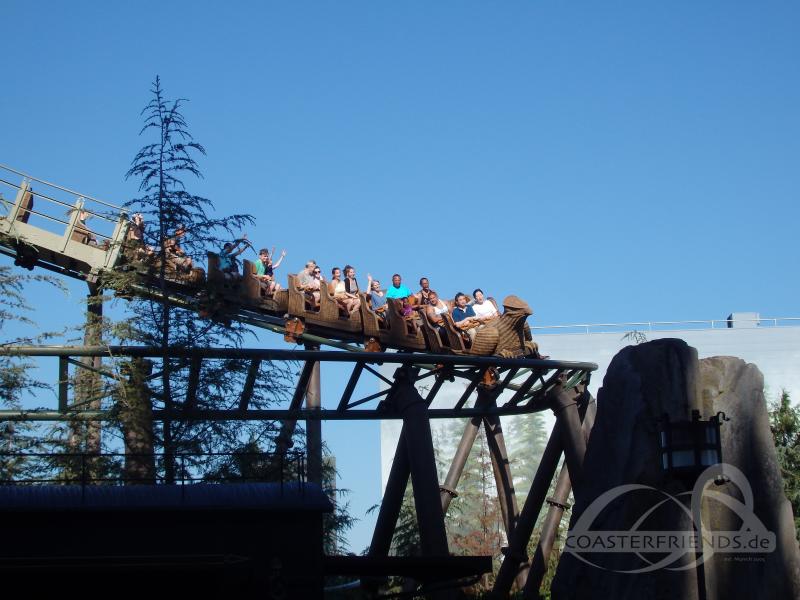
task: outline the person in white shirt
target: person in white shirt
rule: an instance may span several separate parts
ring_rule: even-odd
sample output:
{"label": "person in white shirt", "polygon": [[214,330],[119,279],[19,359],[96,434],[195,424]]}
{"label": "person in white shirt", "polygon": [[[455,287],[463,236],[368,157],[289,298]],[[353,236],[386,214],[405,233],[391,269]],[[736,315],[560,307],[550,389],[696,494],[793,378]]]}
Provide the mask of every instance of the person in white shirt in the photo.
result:
{"label": "person in white shirt", "polygon": [[471,305],[477,318],[484,324],[500,315],[499,314],[493,303],[486,300],[483,291],[480,289],[475,289],[473,293],[474,303]]}

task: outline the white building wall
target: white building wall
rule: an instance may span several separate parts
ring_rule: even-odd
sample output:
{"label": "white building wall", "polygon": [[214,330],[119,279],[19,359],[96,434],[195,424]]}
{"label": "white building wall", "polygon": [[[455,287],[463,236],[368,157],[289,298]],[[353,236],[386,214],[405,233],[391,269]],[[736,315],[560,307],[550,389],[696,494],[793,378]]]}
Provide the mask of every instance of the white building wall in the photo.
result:
{"label": "white building wall", "polygon": [[[796,404],[800,400],[800,320],[793,326],[758,326],[729,328],[716,324],[715,328],[695,329],[646,330],[641,332],[649,340],[678,337],[697,349],[699,358],[718,356],[735,356],[756,365],[764,375],[768,400],[776,400],[783,388],[787,390]],[[540,345],[541,352],[555,360],[596,362],[599,368],[594,372],[589,388],[595,398],[612,358],[623,348],[634,343],[629,339],[625,339],[625,333],[638,328],[631,326],[614,326],[615,331],[580,333],[544,333],[551,328],[533,329],[534,337]],[[402,424],[399,420],[381,422],[381,483],[384,491]],[[433,406],[452,406],[463,391],[466,383],[457,381],[442,387]],[[432,424],[434,430],[445,424],[441,420]],[[547,412],[549,427],[555,421]],[[504,430],[508,431],[507,420],[503,419]],[[513,446],[514,440],[508,440],[509,449]],[[384,375],[391,376],[393,368]]]}
{"label": "white building wall", "polygon": [[[665,338],[679,338],[696,348],[700,359],[715,356],[735,356],[756,365],[764,375],[769,400],[774,400],[782,389],[787,389],[795,402],[800,400],[800,327],[756,327],[750,328],[656,331],[642,333],[650,340]],[[630,340],[623,340],[624,332],[578,334],[543,334],[534,332],[542,353],[549,355],[554,359],[597,362],[598,370],[593,374],[590,389],[595,397],[611,360],[624,347],[631,344]]]}

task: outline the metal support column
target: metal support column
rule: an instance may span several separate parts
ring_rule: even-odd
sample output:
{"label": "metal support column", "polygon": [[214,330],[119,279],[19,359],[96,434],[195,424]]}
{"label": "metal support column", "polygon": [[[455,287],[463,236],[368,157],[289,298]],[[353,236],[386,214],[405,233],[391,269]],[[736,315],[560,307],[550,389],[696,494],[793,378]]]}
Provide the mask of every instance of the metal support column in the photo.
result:
{"label": "metal support column", "polygon": [[420,534],[422,556],[447,556],[449,553],[440,496],[433,443],[427,411],[427,404],[413,385],[413,377],[410,367],[399,368],[395,376],[399,384],[393,399],[403,419],[403,437],[405,438]]}
{"label": "metal support column", "polygon": [[[308,482],[322,484],[322,442],[321,419],[306,419],[306,435]],[[306,395],[306,408],[313,411],[321,411],[320,363],[315,361],[309,380]],[[306,345],[306,350],[319,351],[319,346]]]}
{"label": "metal support column", "polygon": [[569,470],[572,485],[576,490],[580,489],[582,482],[583,465],[586,449],[586,438],[582,430],[582,420],[579,411],[580,396],[573,391],[568,391],[558,384],[551,393],[553,410],[558,422],[564,450],[566,463]]}
{"label": "metal support column", "polygon": [[[491,457],[497,492],[506,535],[506,539],[510,539],[516,526],[519,516],[519,512],[508,455],[499,416],[494,415],[484,417],[484,425]],[[517,576],[517,584],[521,587],[525,582],[525,572],[520,572]],[[495,405],[495,398],[491,398],[491,404]]]}
{"label": "metal support column", "polygon": [[384,494],[380,507],[368,554],[372,556],[388,556],[391,545],[392,537],[396,527],[410,475],[410,466],[405,434],[401,431]]}
{"label": "metal support column", "polygon": [[526,549],[552,480],[562,454],[560,423],[556,422],[544,450],[529,491],[515,527],[509,541],[507,548],[503,549],[504,559],[498,572],[492,594],[493,598],[507,598],[513,583],[523,565],[528,560]]}
{"label": "metal support column", "polygon": [[[546,573],[549,560],[561,520],[565,511],[569,508],[568,501],[571,488],[571,483],[567,466],[565,464],[559,474],[553,496],[547,499],[549,506],[548,512],[543,522],[539,540],[532,560],[530,569],[523,590],[523,598],[527,600],[539,600],[539,589]],[[588,441],[594,422],[596,411],[596,403],[589,395],[589,401],[583,421],[582,428],[584,438]]]}
{"label": "metal support column", "polygon": [[[316,362],[307,361],[304,365],[298,381],[290,404],[289,409],[293,411],[298,410],[307,394],[309,381],[314,371]],[[280,430],[275,442],[277,453],[284,453],[293,446],[293,438],[297,423],[296,419],[287,419],[282,421]]]}
{"label": "metal support column", "polygon": [[446,513],[450,503],[457,495],[456,488],[462,474],[468,457],[473,446],[479,430],[482,419],[479,417],[474,417],[465,424],[465,428],[448,471],[445,481],[440,487],[440,496],[443,514]]}
{"label": "metal support column", "polygon": [[[494,415],[484,417],[484,425],[491,457],[494,474],[503,521],[506,530],[507,538],[511,536],[518,517],[518,507],[509,460],[499,416]],[[496,404],[493,397],[490,404]]]}

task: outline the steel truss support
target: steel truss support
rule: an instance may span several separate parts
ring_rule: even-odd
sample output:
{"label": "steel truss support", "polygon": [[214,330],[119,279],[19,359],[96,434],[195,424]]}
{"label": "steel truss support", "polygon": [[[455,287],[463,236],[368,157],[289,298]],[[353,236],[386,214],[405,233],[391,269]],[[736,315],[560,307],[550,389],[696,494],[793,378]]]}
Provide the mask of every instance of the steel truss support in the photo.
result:
{"label": "steel truss support", "polygon": [[[301,404],[307,393],[311,377],[317,364],[317,361],[306,361],[304,364],[292,398],[290,404],[289,410],[293,412],[299,410]],[[280,431],[276,439],[276,449],[279,453],[283,453],[293,446],[293,438],[296,427],[297,419],[285,419],[282,422]]]}
{"label": "steel truss support", "polygon": [[[568,501],[571,488],[571,482],[568,469],[566,465],[561,468],[553,495],[546,500],[549,506],[547,514],[542,524],[540,536],[523,590],[523,599],[528,600],[539,600],[539,589],[543,580],[561,520],[565,511],[569,508]],[[593,427],[597,408],[595,400],[586,392],[588,396],[588,402],[582,426],[582,432],[587,444]]]}
{"label": "steel truss support", "polygon": [[[499,415],[486,415],[483,420],[485,430],[493,468],[503,521],[507,537],[512,534],[519,514],[507,450]],[[495,396],[486,401],[495,406],[497,394],[491,394]],[[479,400],[482,393],[479,392]]]}
{"label": "steel truss support", "polygon": [[370,556],[388,556],[391,546],[392,537],[396,527],[410,475],[410,465],[406,438],[404,434],[406,427],[404,423],[399,438],[383,498],[380,507],[368,554]]}
{"label": "steel truss support", "polygon": [[[499,357],[397,353],[385,353],[226,348],[168,348],[169,371],[186,370],[189,382],[186,398],[178,402],[169,397],[154,396],[164,402],[164,408],[154,411],[153,418],[166,424],[167,431],[174,422],[196,421],[279,420],[284,422],[280,443],[288,447],[297,420],[350,420],[400,418],[399,413],[384,411],[385,399],[392,384],[370,365],[393,364],[412,365],[425,373],[416,377],[416,383],[430,377],[435,378],[427,399],[434,397],[441,384],[456,377],[469,380],[468,392],[447,408],[427,408],[428,418],[466,418],[525,414],[547,409],[546,398],[559,379],[567,378],[566,388],[577,384],[596,368],[595,364],[533,359],[508,359]],[[158,347],[96,346],[73,347],[42,347],[14,346],[0,348],[0,355],[56,357],[60,363],[57,409],[44,408],[32,410],[0,409],[0,421],[116,421],[117,415],[113,409],[90,408],[86,402],[69,403],[68,397],[71,380],[64,376],[70,364],[79,365],[80,373],[89,372],[113,379],[115,384],[119,378],[114,372],[95,367],[104,357],[112,362],[133,357],[164,359],[165,349]],[[195,390],[201,378],[202,360],[234,359],[250,361],[241,396],[235,405],[223,408],[198,407],[195,400]],[[264,409],[250,407],[251,399],[261,364],[265,361],[288,361],[303,361],[305,365],[289,407]],[[302,406],[315,362],[326,363],[353,363],[353,372],[334,411]],[[466,402],[478,386],[479,375],[491,367],[506,375],[494,385],[514,392],[514,402],[469,407]],[[354,399],[354,393],[361,376],[371,374],[391,384],[385,390]],[[148,376],[148,380],[165,376],[161,371]],[[523,375],[527,376],[523,383],[513,383]]]}
{"label": "steel truss support", "polygon": [[[396,370],[394,382],[386,401],[388,410],[397,412],[402,416],[403,424],[394,459],[374,530],[369,556],[375,557],[388,555],[408,482],[411,477],[415,508],[419,530],[422,557],[444,557],[449,555],[443,512],[439,496],[439,485],[429,419],[427,413],[428,401],[422,397],[413,385],[418,370],[404,365]],[[450,591],[441,591],[431,596],[438,598],[451,598]]]}
{"label": "steel truss support", "polygon": [[[321,421],[317,418],[306,419],[305,427],[306,433],[306,445],[308,481],[322,485],[322,442]],[[306,408],[313,413],[318,413],[321,409],[320,362],[316,361],[313,364],[306,392]],[[319,346],[313,347],[307,345],[306,350],[319,350]]]}
{"label": "steel truss support", "polygon": [[[527,497],[517,523],[509,539],[508,547],[503,550],[505,557],[498,573],[492,593],[493,598],[507,598],[513,582],[517,576],[528,568],[528,559],[526,549],[542,507],[562,454],[566,448],[567,465],[571,474],[576,473],[575,479],[579,483],[586,443],[581,427],[589,395],[565,389],[560,385],[556,385],[548,395],[557,420],[543,453]],[[579,411],[579,401],[584,400]]]}
{"label": "steel truss support", "polygon": [[[318,416],[321,411],[321,395],[320,362],[313,360],[307,360],[303,367],[290,404],[290,411],[297,411],[305,397],[306,413],[306,421],[305,428],[306,436],[307,472],[309,482],[322,484],[322,444],[321,421]],[[286,451],[294,445],[292,439],[296,429],[297,419],[284,419],[281,425],[281,429],[276,439],[276,449],[280,454]],[[318,351],[319,347],[307,346],[308,351]]]}
{"label": "steel truss support", "polygon": [[432,437],[427,412],[427,403],[413,385],[414,373],[410,367],[401,367],[396,371],[393,387],[387,399],[389,409],[401,413],[403,425],[369,552],[369,556],[384,556],[388,554],[409,477],[411,478],[423,556],[448,556],[448,547],[441,504]]}

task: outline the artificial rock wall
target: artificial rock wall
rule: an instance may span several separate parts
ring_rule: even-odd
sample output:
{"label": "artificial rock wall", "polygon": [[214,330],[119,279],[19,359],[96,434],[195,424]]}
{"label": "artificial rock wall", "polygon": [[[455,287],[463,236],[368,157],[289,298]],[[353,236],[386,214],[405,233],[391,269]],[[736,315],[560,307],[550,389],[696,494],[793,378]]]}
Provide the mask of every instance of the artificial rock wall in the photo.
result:
{"label": "artificial rock wall", "polygon": [[[730,419],[721,428],[723,462],[740,469],[753,491],[752,513],[776,536],[776,549],[769,553],[713,553],[704,564],[703,573],[694,568],[681,568],[696,559],[693,551],[672,557],[656,552],[633,553],[581,552],[580,557],[564,552],[551,588],[554,600],[579,600],[617,598],[668,599],[699,598],[698,586],[704,584],[707,598],[800,598],[800,557],[790,505],[786,499],[770,431],[761,373],[755,366],[733,357],[720,357],[698,360],[696,351],[680,339],[662,339],[622,349],[612,361],[597,397],[598,412],[585,457],[583,485],[575,491],[575,502],[570,527],[605,492],[628,483],[642,486],[607,503],[591,524],[594,531],[693,531],[690,516],[673,498],[680,498],[688,507],[687,485],[665,474],[660,463],[658,420],[665,413],[674,421],[688,419],[692,409],[698,409],[705,420],[722,410]],[[703,526],[708,530],[738,531],[742,523],[737,514],[719,502],[703,498]],[[712,489],[741,503],[745,499],[736,484],[711,485]],[[659,569],[648,566],[665,560]]]}

